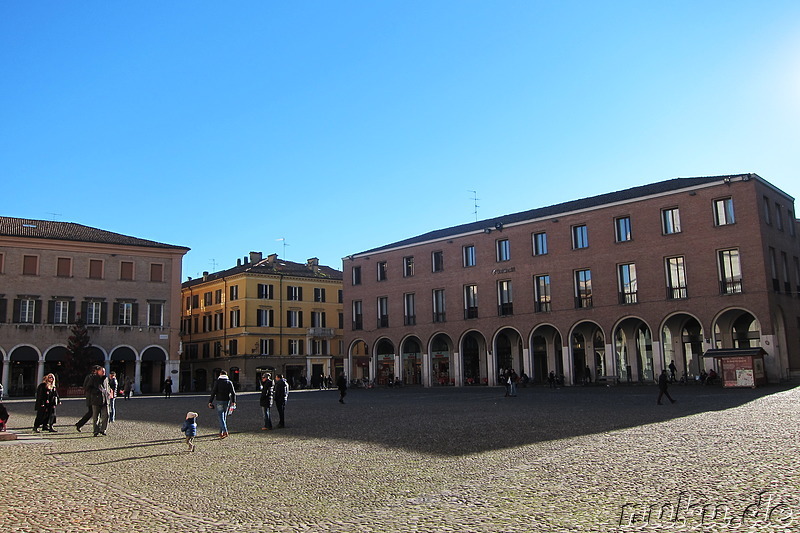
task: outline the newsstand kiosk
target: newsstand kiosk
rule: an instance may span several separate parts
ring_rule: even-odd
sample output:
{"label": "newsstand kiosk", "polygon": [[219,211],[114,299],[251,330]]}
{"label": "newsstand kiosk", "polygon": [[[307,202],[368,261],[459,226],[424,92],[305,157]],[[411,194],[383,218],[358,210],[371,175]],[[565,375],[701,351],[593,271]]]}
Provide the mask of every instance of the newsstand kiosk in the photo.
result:
{"label": "newsstand kiosk", "polygon": [[767,384],[764,361],[765,350],[758,348],[718,349],[712,349],[705,352],[704,358],[713,358],[719,363],[724,387],[754,387]]}

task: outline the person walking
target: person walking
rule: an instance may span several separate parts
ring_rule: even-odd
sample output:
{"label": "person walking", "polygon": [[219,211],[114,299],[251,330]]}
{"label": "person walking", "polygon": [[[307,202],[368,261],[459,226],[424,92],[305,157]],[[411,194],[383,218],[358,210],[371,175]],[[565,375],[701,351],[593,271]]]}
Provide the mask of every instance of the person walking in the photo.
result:
{"label": "person walking", "polygon": [[34,423],[33,430],[38,433],[43,429],[50,432],[56,431],[53,427],[56,406],[60,403],[56,387],[55,376],[51,373],[44,376],[43,381],[37,386],[36,395],[35,407],[37,414]]}
{"label": "person walking", "polygon": [[669,377],[669,381],[674,383],[676,380],[676,376],[677,368],[673,359],[668,366],[670,373]]}
{"label": "person walking", "polygon": [[114,422],[116,412],[115,408],[115,404],[119,387],[119,383],[116,376],[116,373],[112,371],[109,375],[109,400],[108,404],[109,416],[109,422]]}
{"label": "person walking", "polygon": [[163,389],[165,397],[165,398],[169,398],[171,397],[173,384],[172,380],[170,376],[169,377],[168,375],[163,384]]}
{"label": "person walking", "polygon": [[659,394],[657,401],[657,405],[663,405],[661,401],[663,396],[665,396],[674,404],[676,400],[673,399],[668,392],[668,387],[669,379],[665,368],[660,375],[658,380]]}
{"label": "person walking", "polygon": [[209,408],[216,408],[219,421],[220,430],[219,437],[223,439],[228,437],[227,418],[230,410],[235,409],[236,403],[236,392],[233,384],[229,379],[226,371],[222,370],[214,384],[208,403]]}
{"label": "person walking", "polygon": [[282,374],[277,374],[274,386],[274,400],[279,416],[278,428],[285,428],[285,405],[288,400],[289,390],[289,386]]}
{"label": "person walking", "polygon": [[125,381],[123,392],[123,396],[124,400],[128,400],[131,397],[133,389],[133,379],[129,377],[127,377]]}
{"label": "person walking", "polygon": [[90,390],[91,381],[96,371],[97,366],[94,366],[84,380],[83,386],[86,404],[87,408],[87,412],[83,415],[75,425],[78,432],[82,432],[82,428],[92,417],[92,407],[89,388]]}
{"label": "person walking", "polygon": [[105,368],[97,365],[95,373],[90,381],[89,393],[92,410],[93,436],[106,435],[109,417],[109,402],[110,394],[109,381],[105,372]]}
{"label": "person walking", "polygon": [[344,373],[341,373],[337,379],[337,387],[340,394],[339,403],[345,404],[344,399],[347,393],[347,382],[346,377]]}
{"label": "person walking", "polygon": [[263,423],[262,430],[272,430],[273,428],[271,418],[271,409],[273,402],[273,388],[274,384],[271,378],[271,374],[269,372],[262,374],[261,379],[262,381],[261,386],[262,386],[259,403],[262,408],[263,416]]}
{"label": "person walking", "polygon": [[195,452],[195,447],[194,440],[197,434],[197,425],[196,420],[199,414],[191,411],[186,414],[186,417],[181,429],[185,436],[189,452]]}

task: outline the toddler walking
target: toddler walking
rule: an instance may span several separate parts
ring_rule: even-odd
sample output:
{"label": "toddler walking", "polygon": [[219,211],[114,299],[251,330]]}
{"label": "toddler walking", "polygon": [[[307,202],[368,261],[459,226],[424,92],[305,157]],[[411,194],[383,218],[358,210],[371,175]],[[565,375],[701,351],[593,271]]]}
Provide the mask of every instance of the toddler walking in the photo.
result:
{"label": "toddler walking", "polygon": [[188,412],[185,420],[180,430],[185,434],[189,452],[195,452],[194,438],[197,436],[197,427],[196,418],[198,417],[198,413],[194,412]]}

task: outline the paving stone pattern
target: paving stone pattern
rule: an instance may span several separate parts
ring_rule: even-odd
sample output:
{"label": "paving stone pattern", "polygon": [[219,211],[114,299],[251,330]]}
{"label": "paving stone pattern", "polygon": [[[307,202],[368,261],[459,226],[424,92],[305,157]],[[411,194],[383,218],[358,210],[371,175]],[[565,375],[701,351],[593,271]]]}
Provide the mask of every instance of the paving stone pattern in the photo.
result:
{"label": "paving stone pattern", "polygon": [[[108,437],[93,437],[89,425],[79,434],[72,425],[85,409],[82,400],[66,400],[58,411],[58,433],[35,435],[30,429],[34,416],[31,400],[6,401],[11,417],[9,426],[21,439],[0,443],[0,532],[206,532],[307,531],[357,532],[704,531],[799,531],[800,519],[800,389],[772,386],[753,390],[695,386],[670,388],[678,404],[657,406],[655,386],[547,388],[521,388],[517,398],[505,398],[500,388],[350,390],[343,406],[336,391],[293,391],[289,399],[286,428],[262,432],[257,393],[241,394],[237,411],[229,418],[230,438],[218,439],[215,412],[206,407],[206,396],[136,397],[128,401],[118,400],[118,420],[110,425]],[[189,454],[178,429],[188,409],[200,412],[197,451]]]}

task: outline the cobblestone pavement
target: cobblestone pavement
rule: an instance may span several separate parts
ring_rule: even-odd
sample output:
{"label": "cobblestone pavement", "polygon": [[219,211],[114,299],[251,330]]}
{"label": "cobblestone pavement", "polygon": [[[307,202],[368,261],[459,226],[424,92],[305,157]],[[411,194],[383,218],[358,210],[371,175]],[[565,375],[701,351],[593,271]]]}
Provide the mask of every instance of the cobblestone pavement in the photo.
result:
{"label": "cobblestone pavement", "polygon": [[[263,531],[401,532],[634,531],[800,531],[800,389],[772,386],[754,390],[695,386],[670,388],[678,404],[655,406],[655,386],[620,387],[522,388],[516,398],[505,398],[499,388],[351,390],[342,406],[335,391],[295,391],[289,397],[286,429],[262,432],[257,393],[241,394],[237,411],[229,418],[231,435],[223,440],[216,438],[215,413],[205,407],[206,396],[140,397],[118,402],[118,420],[110,425],[109,436],[93,438],[89,425],[79,434],[72,425],[85,409],[82,400],[66,400],[59,409],[58,434],[33,435],[30,429],[34,415],[31,400],[9,401],[10,427],[25,439],[0,445],[0,532],[240,532]],[[199,411],[200,435],[195,453],[187,452],[178,428],[187,410]]]}

